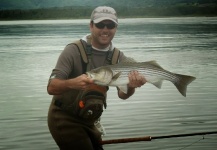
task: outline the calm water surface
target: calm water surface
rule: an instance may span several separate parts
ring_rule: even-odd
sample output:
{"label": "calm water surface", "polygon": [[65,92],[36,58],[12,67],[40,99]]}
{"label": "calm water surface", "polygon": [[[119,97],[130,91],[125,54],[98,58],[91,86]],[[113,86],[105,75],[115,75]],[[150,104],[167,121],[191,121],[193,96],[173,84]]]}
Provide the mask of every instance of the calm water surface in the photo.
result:
{"label": "calm water surface", "polygon": [[[103,114],[102,121],[107,133],[103,140],[122,138],[150,136],[156,136],[176,134],[213,131],[217,131],[217,79],[217,18],[164,18],[132,19],[120,19],[120,24],[115,38],[113,42],[120,49],[124,51],[126,55],[133,57],[139,61],[143,61],[156,60],[162,67],[173,72],[195,76],[197,79],[188,86],[187,97],[183,97],[170,82],[164,81],[162,89],[158,89],[152,85],[148,84],[136,90],[136,94],[126,101],[119,100],[116,95],[116,88],[110,88],[108,95],[108,107]],[[46,87],[47,81],[52,70],[60,53],[67,44],[82,37],[89,32],[88,24],[89,20],[50,20],[42,21],[0,21],[0,65],[1,69],[0,78],[0,150],[53,150],[57,148],[48,130],[47,123],[47,113],[51,98],[46,92]],[[148,142],[141,142],[121,144],[104,145],[105,150],[216,150],[217,144],[217,135],[207,135],[204,139],[200,136],[155,140]]]}

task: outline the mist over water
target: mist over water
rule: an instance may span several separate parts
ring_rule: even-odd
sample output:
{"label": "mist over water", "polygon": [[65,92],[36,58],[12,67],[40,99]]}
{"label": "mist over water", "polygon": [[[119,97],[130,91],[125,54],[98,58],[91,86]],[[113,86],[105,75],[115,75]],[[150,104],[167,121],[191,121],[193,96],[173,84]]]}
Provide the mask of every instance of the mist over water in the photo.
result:
{"label": "mist over water", "polygon": [[[108,105],[102,116],[102,121],[107,133],[102,140],[149,136],[156,136],[200,132],[217,131],[217,95],[216,91],[217,87],[217,82],[216,78],[217,74],[217,17],[210,18],[202,17],[196,18],[192,17],[190,18],[150,18],[128,19],[120,19],[117,33],[113,41],[114,45],[118,48],[124,51],[125,55],[130,56],[139,61],[146,61],[155,60],[165,69],[177,73],[195,76],[197,79],[188,86],[187,93],[187,98],[182,96],[171,82],[165,81],[162,86],[162,89],[158,89],[152,85],[147,83],[144,87],[136,89],[136,93],[126,101],[120,100],[117,96],[115,88],[110,88],[107,101]],[[47,94],[46,89],[48,79],[53,68],[54,68],[59,55],[66,45],[76,40],[89,33],[89,20],[66,20],[22,21],[0,21],[0,65],[1,69],[0,78],[0,149],[9,150],[49,150],[58,149],[50,134],[47,125],[47,112],[52,97]],[[204,139],[200,136],[155,140],[148,142],[140,142],[120,144],[105,145],[104,148],[108,150],[177,150],[183,149],[188,150],[216,150],[217,144],[217,135],[207,135]]]}

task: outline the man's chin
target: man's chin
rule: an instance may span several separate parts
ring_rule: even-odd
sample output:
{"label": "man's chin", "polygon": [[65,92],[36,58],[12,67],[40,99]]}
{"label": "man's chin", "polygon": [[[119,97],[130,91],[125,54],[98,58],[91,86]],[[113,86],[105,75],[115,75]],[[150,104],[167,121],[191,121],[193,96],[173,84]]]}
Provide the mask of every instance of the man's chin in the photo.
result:
{"label": "man's chin", "polygon": [[103,40],[102,40],[100,41],[101,45],[103,45],[108,46],[110,43],[110,41],[106,40],[107,41]]}

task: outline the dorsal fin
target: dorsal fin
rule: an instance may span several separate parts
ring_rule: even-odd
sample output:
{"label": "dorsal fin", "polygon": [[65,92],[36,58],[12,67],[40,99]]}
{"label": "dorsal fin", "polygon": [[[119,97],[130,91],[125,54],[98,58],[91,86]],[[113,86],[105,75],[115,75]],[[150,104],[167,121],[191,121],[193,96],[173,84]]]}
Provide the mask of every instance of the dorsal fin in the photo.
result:
{"label": "dorsal fin", "polygon": [[152,65],[162,69],[164,69],[154,60],[150,61],[145,62],[151,64],[152,64]]}
{"label": "dorsal fin", "polygon": [[125,57],[121,62],[122,63],[133,63],[138,62],[133,58],[129,57]]}

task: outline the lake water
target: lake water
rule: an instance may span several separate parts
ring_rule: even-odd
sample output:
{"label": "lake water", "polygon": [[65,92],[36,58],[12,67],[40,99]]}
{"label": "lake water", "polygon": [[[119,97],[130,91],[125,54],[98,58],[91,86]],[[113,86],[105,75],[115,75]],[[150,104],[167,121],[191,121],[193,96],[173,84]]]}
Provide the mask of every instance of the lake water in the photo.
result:
{"label": "lake water", "polygon": [[[123,51],[128,56],[134,57],[138,61],[144,61],[155,60],[165,69],[173,72],[195,76],[197,79],[188,86],[187,97],[184,97],[180,94],[172,83],[165,81],[161,90],[148,83],[141,88],[137,89],[135,95],[125,101],[118,99],[115,88],[110,88],[108,95],[108,108],[103,112],[102,121],[107,133],[102,140],[124,138],[178,134],[200,132],[217,131],[217,30],[217,18],[199,18],[189,17],[191,18],[169,18],[121,19],[116,36],[113,41],[116,46]],[[0,65],[1,69],[0,78],[0,150],[51,150],[58,149],[49,132],[47,125],[47,113],[51,98],[46,92],[47,81],[52,70],[60,53],[67,44],[82,37],[89,32],[88,24],[90,20],[71,20],[3,21],[0,22]],[[197,136],[154,140],[150,142],[141,142],[105,145],[105,150],[212,150],[216,150],[217,144],[217,134],[211,135]]]}

